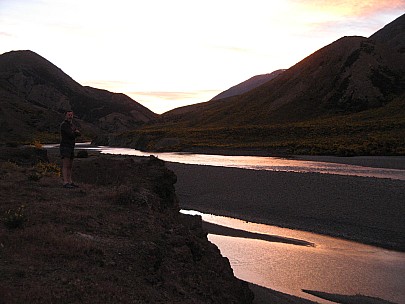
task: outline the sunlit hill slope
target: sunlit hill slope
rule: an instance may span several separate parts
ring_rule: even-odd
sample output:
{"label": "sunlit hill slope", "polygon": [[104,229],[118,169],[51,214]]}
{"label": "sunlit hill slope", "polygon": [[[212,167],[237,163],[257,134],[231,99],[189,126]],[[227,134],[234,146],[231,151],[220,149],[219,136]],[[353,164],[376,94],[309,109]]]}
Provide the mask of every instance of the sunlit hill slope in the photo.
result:
{"label": "sunlit hill slope", "polygon": [[214,100],[165,113],[162,118],[135,131],[121,135],[110,140],[111,144],[124,144],[150,150],[193,150],[203,148],[240,149],[255,149],[266,150],[270,153],[313,153],[350,155],[359,154],[405,154],[405,14],[368,38],[355,36],[342,38],[328,45],[314,53],[273,79],[254,89],[242,94],[218,100]]}

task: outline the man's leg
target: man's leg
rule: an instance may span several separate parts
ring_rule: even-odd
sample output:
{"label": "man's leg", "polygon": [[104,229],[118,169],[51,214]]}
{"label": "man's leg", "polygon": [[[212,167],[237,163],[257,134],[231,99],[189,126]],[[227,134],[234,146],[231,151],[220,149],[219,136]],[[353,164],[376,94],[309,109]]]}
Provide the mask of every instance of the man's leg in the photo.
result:
{"label": "man's leg", "polygon": [[65,184],[63,185],[72,183],[72,177],[71,179],[72,171],[72,166],[73,160],[67,157],[64,157],[62,160],[62,166],[63,184]]}
{"label": "man's leg", "polygon": [[72,184],[72,169],[73,159],[69,159],[68,166],[68,179],[70,184]]}

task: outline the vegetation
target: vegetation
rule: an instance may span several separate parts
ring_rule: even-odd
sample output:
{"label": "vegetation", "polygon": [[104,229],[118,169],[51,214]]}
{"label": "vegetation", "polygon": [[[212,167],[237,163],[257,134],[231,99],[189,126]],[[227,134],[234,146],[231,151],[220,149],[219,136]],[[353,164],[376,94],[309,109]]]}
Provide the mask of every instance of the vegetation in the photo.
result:
{"label": "vegetation", "polygon": [[16,210],[12,210],[10,209],[5,212],[4,223],[7,228],[13,229],[18,228],[22,228],[23,225],[26,220],[26,216],[24,211],[25,207],[24,205],[19,206]]}
{"label": "vegetation", "polygon": [[[250,124],[241,125],[235,122],[231,123],[219,119],[220,123],[213,121],[209,112],[205,115],[206,119],[195,123],[192,118],[180,120],[172,119],[162,119],[134,130],[114,136],[114,142],[109,144],[120,146],[129,146],[150,151],[186,151],[192,149],[212,148],[217,149],[250,149],[261,150],[270,154],[299,154],[348,156],[361,155],[405,155],[405,116],[403,112],[405,100],[396,100],[382,107],[361,112],[342,115],[326,116],[319,118],[286,123],[260,124]],[[26,136],[31,139],[21,143],[29,144],[38,148],[42,147],[42,142],[59,142],[59,134],[42,132]],[[17,142],[9,142],[8,146],[16,146]],[[86,155],[77,155],[82,158]]]}
{"label": "vegetation", "polygon": [[[405,155],[405,116],[396,110],[397,103],[390,106],[357,113],[282,124],[253,125],[241,126],[234,125],[226,126],[206,126],[198,127],[190,126],[184,122],[169,122],[162,124],[149,125],[137,130],[119,135],[118,144],[128,144],[145,150],[178,151],[196,148],[245,149],[256,149],[266,151],[270,153],[297,154],[328,155],[350,156],[359,155]],[[175,139],[168,145],[161,144],[167,138]]]}
{"label": "vegetation", "polygon": [[38,172],[40,175],[45,176],[55,176],[60,177],[61,175],[61,169],[59,165],[55,163],[49,162],[51,163],[42,162],[38,162],[34,167],[37,173]]}

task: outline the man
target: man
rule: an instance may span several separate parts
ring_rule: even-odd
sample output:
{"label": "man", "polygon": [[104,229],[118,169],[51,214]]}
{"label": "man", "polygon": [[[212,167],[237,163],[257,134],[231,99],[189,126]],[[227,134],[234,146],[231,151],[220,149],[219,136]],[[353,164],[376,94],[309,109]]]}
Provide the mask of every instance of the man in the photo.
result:
{"label": "man", "polygon": [[60,153],[62,160],[63,188],[75,188],[79,186],[72,182],[72,166],[74,157],[74,153],[75,141],[76,137],[80,136],[79,130],[74,126],[72,122],[74,114],[73,111],[67,111],[65,115],[65,119],[62,123],[60,127],[61,140],[60,145]]}

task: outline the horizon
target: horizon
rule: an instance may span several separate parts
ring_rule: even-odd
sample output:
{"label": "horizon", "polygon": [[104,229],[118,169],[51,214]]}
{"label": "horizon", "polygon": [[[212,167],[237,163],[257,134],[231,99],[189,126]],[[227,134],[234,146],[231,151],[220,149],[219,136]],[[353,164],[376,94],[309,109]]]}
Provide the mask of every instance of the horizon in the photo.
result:
{"label": "horizon", "polygon": [[241,1],[210,1],[194,4],[181,0],[167,2],[160,0],[145,3],[140,1],[118,1],[114,4],[97,1],[71,1],[29,0],[17,1],[5,0],[0,3],[0,20],[2,44],[0,48],[1,54],[11,51],[29,49],[52,62],[80,84],[127,95],[152,111],[159,114],[183,106],[207,101],[223,91],[256,75],[271,73],[276,70],[289,68],[321,48],[345,36],[370,36],[403,14],[405,7],[405,0],[373,1],[357,1],[335,0],[326,4],[318,0],[306,1],[302,0],[274,1],[270,4],[263,0],[255,0],[248,3]]}

